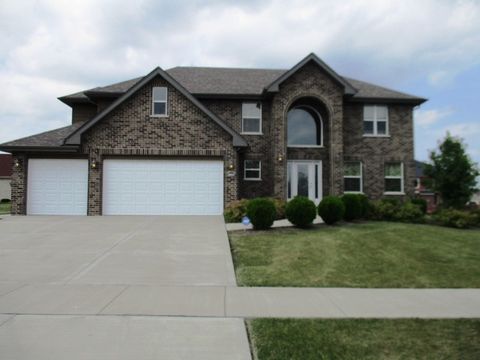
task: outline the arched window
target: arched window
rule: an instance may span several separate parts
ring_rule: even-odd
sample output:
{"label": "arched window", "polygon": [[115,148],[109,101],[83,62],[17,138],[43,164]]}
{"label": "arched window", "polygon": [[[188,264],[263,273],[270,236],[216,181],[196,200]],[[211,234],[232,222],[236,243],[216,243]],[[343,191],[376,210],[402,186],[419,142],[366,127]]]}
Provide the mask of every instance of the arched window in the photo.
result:
{"label": "arched window", "polygon": [[288,146],[304,146],[308,147],[313,146],[323,146],[322,133],[322,120],[320,115],[316,110],[309,106],[298,106],[293,108],[288,112],[287,117],[288,128],[287,130],[288,142],[287,140]]}

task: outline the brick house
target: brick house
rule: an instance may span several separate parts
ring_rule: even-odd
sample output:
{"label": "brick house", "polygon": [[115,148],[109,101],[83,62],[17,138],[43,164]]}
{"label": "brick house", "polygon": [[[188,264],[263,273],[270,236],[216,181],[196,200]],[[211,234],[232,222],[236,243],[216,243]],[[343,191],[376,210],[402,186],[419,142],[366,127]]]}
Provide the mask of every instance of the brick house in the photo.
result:
{"label": "brick house", "polygon": [[289,70],[181,67],[164,70],[157,68],[144,77],[92,89],[58,98],[72,108],[72,124],[66,127],[2,144],[0,149],[13,153],[12,210],[13,214],[221,214],[225,205],[236,199],[266,196],[289,199],[297,195],[308,196],[317,203],[326,195],[348,192],[363,192],[371,198],[414,196],[415,176],[413,133],[413,108],[423,103],[425,99],[340,76],[314,54],[310,54]]}

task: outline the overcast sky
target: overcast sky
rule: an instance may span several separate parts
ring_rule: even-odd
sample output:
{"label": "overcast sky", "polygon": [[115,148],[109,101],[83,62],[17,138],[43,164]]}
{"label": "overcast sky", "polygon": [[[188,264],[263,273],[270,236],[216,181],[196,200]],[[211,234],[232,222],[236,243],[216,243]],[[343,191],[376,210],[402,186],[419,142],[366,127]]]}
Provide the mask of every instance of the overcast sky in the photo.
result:
{"label": "overcast sky", "polygon": [[165,69],[179,65],[241,67],[288,68],[313,51],[340,74],[429,98],[428,102],[415,111],[416,158],[424,160],[447,131],[464,138],[474,160],[480,163],[480,1],[426,0],[357,0],[327,1],[318,0],[168,1],[137,0],[133,1],[76,0],[60,1],[0,0],[0,143],[66,125],[70,122],[70,108],[57,100],[58,96],[143,75],[158,65]]}

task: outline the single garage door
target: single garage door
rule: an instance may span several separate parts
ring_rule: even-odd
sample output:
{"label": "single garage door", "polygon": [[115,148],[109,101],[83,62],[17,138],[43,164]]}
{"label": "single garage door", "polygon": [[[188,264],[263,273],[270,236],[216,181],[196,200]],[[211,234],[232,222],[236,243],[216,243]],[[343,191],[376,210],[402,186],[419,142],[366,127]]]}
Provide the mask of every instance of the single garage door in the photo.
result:
{"label": "single garage door", "polygon": [[29,159],[28,163],[27,184],[27,214],[32,215],[87,215],[88,184],[88,160],[84,159]]}
{"label": "single garage door", "polygon": [[223,213],[223,161],[195,160],[154,160],[106,159],[103,165],[103,215],[217,215]]}

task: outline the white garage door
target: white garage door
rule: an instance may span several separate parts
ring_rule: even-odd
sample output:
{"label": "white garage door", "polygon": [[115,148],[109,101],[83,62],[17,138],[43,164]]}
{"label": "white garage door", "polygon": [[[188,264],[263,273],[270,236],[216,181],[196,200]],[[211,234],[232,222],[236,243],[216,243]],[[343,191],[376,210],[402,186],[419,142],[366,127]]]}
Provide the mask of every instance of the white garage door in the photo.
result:
{"label": "white garage door", "polygon": [[212,215],[223,214],[223,162],[219,161],[195,160],[138,160],[110,159],[103,162],[103,215]]}
{"label": "white garage door", "polygon": [[84,159],[29,159],[27,179],[28,186],[27,195],[27,214],[32,215],[87,215],[88,175],[88,161]]}

